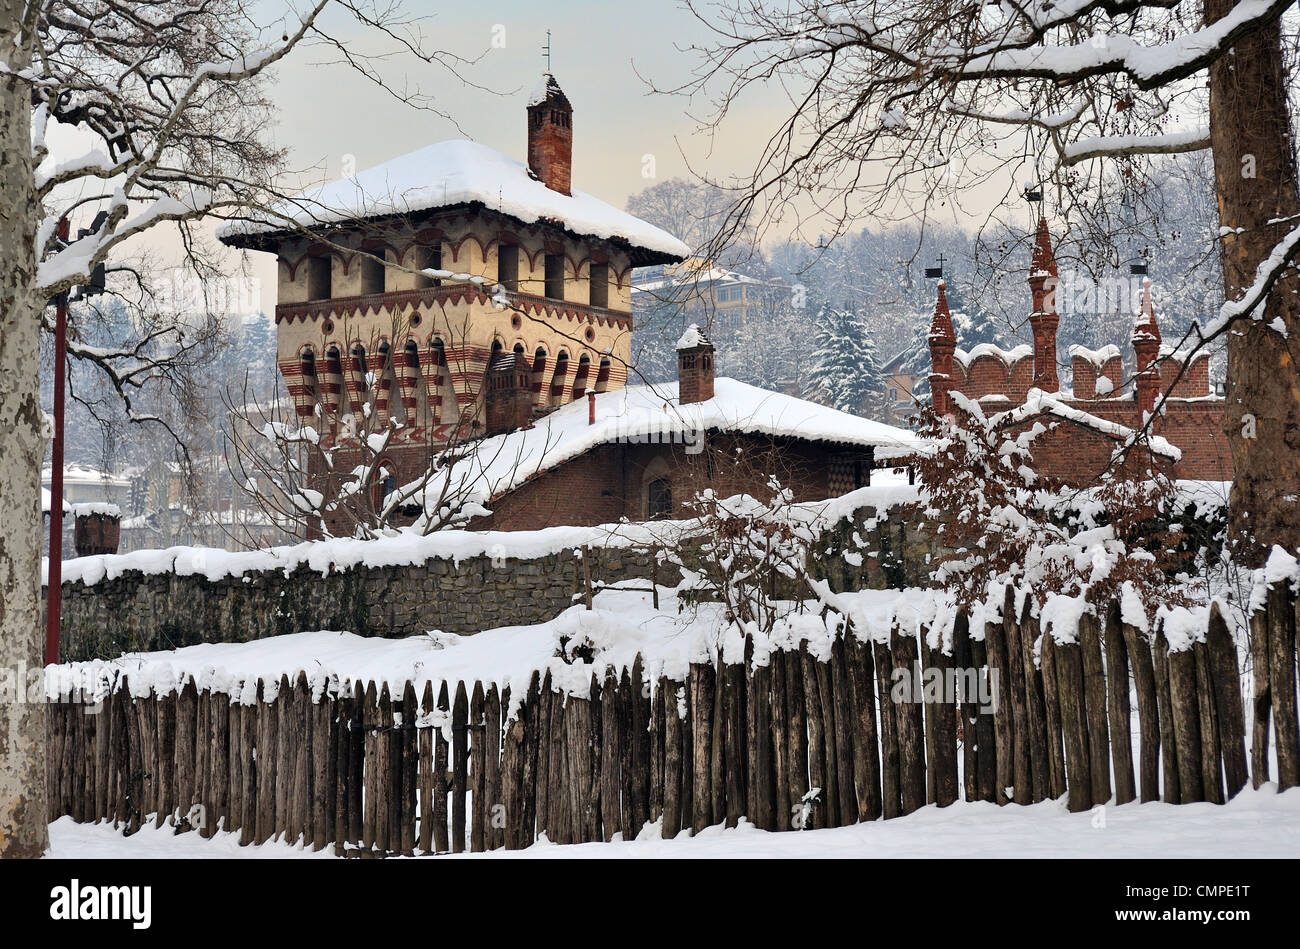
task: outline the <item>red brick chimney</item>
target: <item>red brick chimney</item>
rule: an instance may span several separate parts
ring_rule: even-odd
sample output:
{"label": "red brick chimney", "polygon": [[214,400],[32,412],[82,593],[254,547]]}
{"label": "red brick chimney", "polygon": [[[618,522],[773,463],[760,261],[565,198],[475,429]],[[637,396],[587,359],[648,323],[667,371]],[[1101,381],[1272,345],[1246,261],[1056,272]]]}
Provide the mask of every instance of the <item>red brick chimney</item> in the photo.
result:
{"label": "red brick chimney", "polygon": [[677,343],[679,378],[679,405],[708,401],[715,395],[714,346],[697,324],[691,324]]}
{"label": "red brick chimney", "polygon": [[1149,279],[1144,279],[1140,310],[1135,322],[1132,339],[1136,357],[1135,396],[1142,420],[1153,411],[1162,385],[1157,363],[1162,339],[1152,302]]}
{"label": "red brick chimney", "polygon": [[540,84],[529,100],[527,108],[528,122],[528,165],[530,174],[550,189],[567,195],[571,194],[572,134],[572,106],[552,75],[544,73]]}
{"label": "red brick chimney", "polygon": [[486,434],[493,435],[529,427],[532,422],[533,395],[531,382],[532,372],[531,366],[523,353],[507,353],[497,357],[490,366],[488,376],[489,380],[486,411]]}
{"label": "red brick chimney", "polygon": [[946,297],[946,286],[944,281],[940,281],[931,327],[928,336],[932,365],[930,376],[933,408],[940,417],[950,411],[948,392],[953,388],[952,380],[953,357],[956,346],[955,334]]}
{"label": "red brick chimney", "polygon": [[1058,280],[1058,272],[1045,215],[1039,220],[1028,281],[1033,297],[1033,310],[1029,318],[1033,335],[1034,357],[1034,386],[1048,392],[1056,392],[1060,388],[1057,370],[1057,330],[1059,319],[1055,299]]}

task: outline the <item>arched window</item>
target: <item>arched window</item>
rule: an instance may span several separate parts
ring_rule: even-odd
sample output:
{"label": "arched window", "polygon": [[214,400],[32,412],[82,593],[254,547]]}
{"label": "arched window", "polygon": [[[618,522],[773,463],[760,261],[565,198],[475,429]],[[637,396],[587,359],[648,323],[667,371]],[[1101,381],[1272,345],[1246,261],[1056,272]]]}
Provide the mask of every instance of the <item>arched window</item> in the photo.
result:
{"label": "arched window", "polygon": [[646,516],[648,520],[671,518],[673,510],[671,482],[666,478],[659,478],[649,482],[647,486],[647,503]]}

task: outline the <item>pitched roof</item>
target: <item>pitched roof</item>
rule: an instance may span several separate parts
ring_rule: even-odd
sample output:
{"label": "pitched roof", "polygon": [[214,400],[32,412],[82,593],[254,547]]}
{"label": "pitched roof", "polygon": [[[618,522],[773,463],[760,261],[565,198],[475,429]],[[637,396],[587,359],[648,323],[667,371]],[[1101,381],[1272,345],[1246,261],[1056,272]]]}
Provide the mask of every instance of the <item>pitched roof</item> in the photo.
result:
{"label": "pitched roof", "polygon": [[798,398],[762,389],[726,377],[715,379],[715,397],[699,403],[678,404],[678,383],[632,386],[595,395],[595,424],[589,424],[586,399],[571,403],[539,419],[533,427],[484,439],[427,484],[426,495],[432,503],[454,496],[464,503],[485,504],[516,488],[534,476],[573,459],[601,445],[615,442],[696,444],[697,434],[711,430],[785,437],[875,449],[877,458],[912,455],[920,441],[910,431],[848,414]]}
{"label": "pitched roof", "polygon": [[661,229],[577,189],[567,196],[531,177],[525,164],[477,142],[455,140],[432,144],[343,179],[303,192],[248,220],[229,221],[218,227],[217,237],[229,245],[256,248],[274,242],[275,238],[293,232],[294,228],[337,224],[475,204],[525,223],[551,223],[576,236],[604,239],[631,248],[635,264],[680,260],[690,252],[684,243]]}

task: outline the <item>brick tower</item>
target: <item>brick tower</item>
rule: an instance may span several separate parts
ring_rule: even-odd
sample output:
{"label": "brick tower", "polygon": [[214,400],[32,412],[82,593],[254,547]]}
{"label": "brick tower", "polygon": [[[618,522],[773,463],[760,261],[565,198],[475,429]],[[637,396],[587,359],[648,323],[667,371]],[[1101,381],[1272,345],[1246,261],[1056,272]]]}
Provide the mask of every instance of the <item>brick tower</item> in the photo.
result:
{"label": "brick tower", "polygon": [[941,416],[947,414],[950,410],[948,391],[952,388],[953,358],[956,346],[956,340],[946,295],[946,283],[941,280],[938,285],[938,292],[931,326],[928,337],[932,363],[930,378],[934,411]]}
{"label": "brick tower", "polygon": [[1032,294],[1033,308],[1029,318],[1033,337],[1034,359],[1034,372],[1033,385],[1047,392],[1056,392],[1060,389],[1057,370],[1057,331],[1059,320],[1055,298],[1058,276],[1058,271],[1045,216],[1040,218],[1031,259],[1030,273],[1028,279]]}
{"label": "brick tower", "polygon": [[1144,279],[1140,308],[1135,323],[1132,338],[1132,343],[1136,356],[1135,389],[1140,418],[1144,419],[1153,412],[1161,387],[1161,378],[1157,361],[1162,340],[1158,322],[1154,313],[1149,279]]}

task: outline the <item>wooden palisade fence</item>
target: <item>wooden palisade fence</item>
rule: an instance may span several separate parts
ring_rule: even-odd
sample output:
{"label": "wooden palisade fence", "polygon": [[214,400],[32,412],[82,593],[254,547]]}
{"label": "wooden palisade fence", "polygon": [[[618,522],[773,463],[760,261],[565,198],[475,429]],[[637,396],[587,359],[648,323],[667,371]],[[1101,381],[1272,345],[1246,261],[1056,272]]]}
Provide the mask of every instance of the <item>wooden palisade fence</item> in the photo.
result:
{"label": "wooden palisade fence", "polygon": [[[1076,642],[1039,638],[1038,621],[1026,611],[1017,619],[1009,596],[1003,622],[986,624],[981,639],[960,616],[953,627],[951,656],[927,644],[926,636],[895,631],[889,643],[864,642],[849,632],[819,658],[803,648],[737,663],[700,662],[683,681],[646,679],[640,659],[629,669],[597,671],[584,697],[552,690],[550,674],[534,675],[517,701],[493,684],[446,683],[391,692],[387,685],[310,686],[303,675],[226,694],[187,684],[166,694],[133,697],[129,682],[120,683],[95,714],[68,700],[49,705],[50,817],[114,821],[134,830],[153,819],[211,835],[219,825],[249,845],[276,837],[363,855],[524,848],[542,835],[559,844],[633,837],[655,820],[663,837],[745,818],[764,830],[835,826],[905,815],[928,803],[947,805],[961,799],[1025,804],[1063,796],[1076,813],[1108,801],[1224,802],[1246,784],[1269,780],[1266,750],[1274,728],[1279,787],[1300,785],[1296,698],[1296,598],[1280,583],[1250,620],[1254,694],[1243,704],[1236,648],[1218,610],[1212,610],[1204,639],[1172,653],[1160,628],[1152,638],[1123,621],[1116,605],[1101,618],[1083,616]],[[981,714],[976,688],[948,703],[940,693],[895,702],[896,671],[975,669],[981,683],[998,682],[995,712]],[[1136,696],[1138,761],[1132,757],[1130,693]],[[1245,758],[1247,716],[1253,735],[1251,763]]]}

